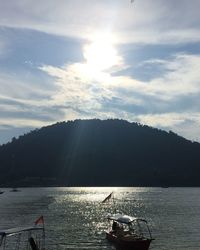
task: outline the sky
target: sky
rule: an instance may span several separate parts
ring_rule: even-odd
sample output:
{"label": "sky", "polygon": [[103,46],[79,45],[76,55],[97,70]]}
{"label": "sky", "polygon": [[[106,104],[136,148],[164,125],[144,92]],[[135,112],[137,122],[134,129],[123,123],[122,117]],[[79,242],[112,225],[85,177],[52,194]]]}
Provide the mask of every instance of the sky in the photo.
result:
{"label": "sky", "polygon": [[118,118],[147,125],[168,131],[170,130],[190,140],[200,142],[200,17],[199,13],[200,5],[200,0],[136,0],[132,2],[128,0],[21,0],[0,0],[0,145],[9,141],[13,138],[35,129],[62,121],[97,118],[101,119]]}

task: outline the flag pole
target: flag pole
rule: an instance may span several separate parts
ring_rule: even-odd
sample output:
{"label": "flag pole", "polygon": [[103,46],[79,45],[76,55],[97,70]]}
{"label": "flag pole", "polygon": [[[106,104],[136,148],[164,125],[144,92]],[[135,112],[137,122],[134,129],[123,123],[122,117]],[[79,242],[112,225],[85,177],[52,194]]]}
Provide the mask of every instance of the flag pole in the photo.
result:
{"label": "flag pole", "polygon": [[39,225],[37,224],[42,224],[42,231],[43,229],[42,237],[43,243],[42,241],[43,247],[44,250],[45,250],[45,232],[44,219],[43,215],[39,217],[35,222],[35,226]]}
{"label": "flag pole", "polygon": [[44,219],[43,222],[43,249],[45,250],[45,232]]}
{"label": "flag pole", "polygon": [[114,193],[112,197],[114,208],[114,212],[116,215],[116,202],[114,197]]}

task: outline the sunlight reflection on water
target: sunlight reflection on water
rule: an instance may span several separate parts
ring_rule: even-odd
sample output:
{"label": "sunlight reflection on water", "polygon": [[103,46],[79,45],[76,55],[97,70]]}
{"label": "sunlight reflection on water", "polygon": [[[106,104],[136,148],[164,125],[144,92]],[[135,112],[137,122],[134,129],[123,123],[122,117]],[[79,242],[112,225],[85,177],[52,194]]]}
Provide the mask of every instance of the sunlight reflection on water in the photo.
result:
{"label": "sunlight reflection on water", "polygon": [[[12,227],[29,224],[42,214],[45,216],[46,234],[47,238],[46,241],[48,250],[81,249],[88,249],[105,250],[114,248],[105,240],[105,231],[108,226],[106,217],[108,213],[112,213],[116,209],[130,215],[147,219],[152,230],[153,236],[156,240],[152,244],[151,249],[160,250],[195,250],[200,249],[199,239],[200,235],[200,188],[170,188],[166,189],[158,188],[115,188],[25,188],[17,193],[11,193],[8,189],[4,189],[5,193],[0,197],[0,222],[1,228]],[[102,204],[101,202],[110,192],[114,192],[115,202]]]}

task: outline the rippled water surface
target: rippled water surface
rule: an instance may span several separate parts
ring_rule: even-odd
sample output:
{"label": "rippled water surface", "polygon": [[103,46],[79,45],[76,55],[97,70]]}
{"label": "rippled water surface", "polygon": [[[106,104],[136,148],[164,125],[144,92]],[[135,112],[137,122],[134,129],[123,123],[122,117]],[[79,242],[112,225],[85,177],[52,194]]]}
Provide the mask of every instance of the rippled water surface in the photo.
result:
{"label": "rippled water surface", "polygon": [[[20,188],[21,192],[12,192],[8,189],[3,189],[4,193],[0,195],[0,229],[2,229],[24,225],[29,225],[37,219],[40,215],[44,215],[46,232],[46,249],[51,250],[78,249],[89,249],[100,250],[115,249],[106,241],[104,231],[108,226],[106,216],[109,212],[113,212],[115,208],[133,216],[141,217],[148,220],[153,236],[155,239],[151,245],[150,249],[159,250],[195,250],[200,249],[200,188]],[[115,203],[101,204],[101,202],[111,191],[114,191]]]}

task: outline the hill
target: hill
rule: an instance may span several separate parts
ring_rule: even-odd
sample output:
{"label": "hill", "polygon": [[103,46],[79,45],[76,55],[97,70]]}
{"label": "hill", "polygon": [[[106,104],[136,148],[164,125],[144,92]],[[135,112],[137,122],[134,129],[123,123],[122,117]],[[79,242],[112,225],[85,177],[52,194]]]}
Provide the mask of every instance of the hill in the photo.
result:
{"label": "hill", "polygon": [[183,138],[172,132],[167,132],[135,123],[130,123],[123,120],[102,120],[78,120],[58,123],[32,131],[25,135],[21,136],[17,139],[13,138],[12,142],[0,146],[0,180],[1,186],[200,186],[200,144],[196,142],[192,142]]}

